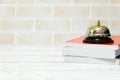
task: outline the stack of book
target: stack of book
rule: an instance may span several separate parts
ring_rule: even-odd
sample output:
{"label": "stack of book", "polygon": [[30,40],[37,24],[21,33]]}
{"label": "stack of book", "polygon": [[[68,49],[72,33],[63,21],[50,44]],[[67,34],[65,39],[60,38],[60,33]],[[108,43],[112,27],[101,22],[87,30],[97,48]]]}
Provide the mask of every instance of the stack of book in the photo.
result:
{"label": "stack of book", "polygon": [[120,55],[120,50],[118,46],[119,46],[120,42],[120,36],[114,36],[110,37],[115,41],[112,43],[102,44],[98,44],[84,43],[83,40],[85,37],[86,36],[80,36],[80,37],[70,40],[66,41],[65,46],[64,45],[63,51],[64,61],[66,62],[79,63],[77,62],[82,63],[88,63],[103,64],[118,64],[120,63],[119,59]]}

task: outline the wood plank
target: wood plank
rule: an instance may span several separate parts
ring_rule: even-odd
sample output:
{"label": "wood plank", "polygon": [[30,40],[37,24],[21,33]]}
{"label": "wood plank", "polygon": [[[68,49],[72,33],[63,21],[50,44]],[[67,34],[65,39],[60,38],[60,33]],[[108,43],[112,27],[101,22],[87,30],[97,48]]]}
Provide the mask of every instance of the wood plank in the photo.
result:
{"label": "wood plank", "polygon": [[108,70],[112,71],[112,70],[116,71],[120,71],[120,66],[116,65],[107,65],[103,64],[105,65],[95,64],[87,64],[73,63],[0,63],[0,71],[5,72],[10,72],[25,71],[77,71],[86,70],[84,71],[90,70],[97,71],[95,70],[99,71],[104,70]]}
{"label": "wood plank", "polygon": [[51,57],[51,55],[62,56],[63,54],[61,50],[0,50],[0,56],[3,55],[29,55],[33,56],[31,55],[35,56],[36,54],[36,56],[43,55],[48,55],[46,56],[50,55]]}
{"label": "wood plank", "polygon": [[26,55],[28,56],[24,55],[19,56],[21,55],[8,55],[6,56],[0,56],[0,62],[3,63],[10,63],[14,62],[19,63],[30,63],[43,62],[63,62],[64,60],[62,56],[43,56],[45,55],[41,56],[31,55],[33,56],[29,55],[30,56]]}

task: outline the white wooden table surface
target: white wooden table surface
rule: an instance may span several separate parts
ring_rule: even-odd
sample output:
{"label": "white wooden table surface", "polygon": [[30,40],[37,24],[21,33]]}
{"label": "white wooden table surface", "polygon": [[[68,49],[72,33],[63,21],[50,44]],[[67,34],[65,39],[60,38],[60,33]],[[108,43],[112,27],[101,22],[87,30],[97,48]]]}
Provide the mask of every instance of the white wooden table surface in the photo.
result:
{"label": "white wooden table surface", "polygon": [[120,66],[116,65],[106,65],[94,64],[76,63],[65,63],[62,55],[63,55],[61,51],[63,49],[59,48],[41,48],[37,47],[33,48],[23,47],[14,47],[14,48],[7,46],[9,47],[1,47],[0,52],[0,80],[120,80]]}

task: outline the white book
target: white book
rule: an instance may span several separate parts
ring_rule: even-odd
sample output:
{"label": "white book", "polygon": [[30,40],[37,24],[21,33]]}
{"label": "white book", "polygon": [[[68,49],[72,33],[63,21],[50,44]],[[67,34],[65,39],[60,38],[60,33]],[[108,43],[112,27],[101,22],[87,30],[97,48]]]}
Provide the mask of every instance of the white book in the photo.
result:
{"label": "white book", "polygon": [[98,44],[84,43],[83,40],[85,37],[86,36],[80,36],[80,37],[70,40],[66,41],[65,45],[63,49],[63,55],[67,55],[80,56],[94,57],[98,58],[102,58],[115,59],[116,55],[117,57],[119,53],[120,54],[119,50],[118,52],[117,50],[117,56],[116,54],[116,50],[120,49],[118,47],[118,46],[120,43],[120,36],[112,36],[112,39],[115,41],[112,43],[102,44]]}
{"label": "white book", "polygon": [[99,49],[95,48],[97,49],[91,48],[80,48],[70,47],[66,47],[64,48],[63,49],[63,55],[76,56],[82,56],[89,57],[102,58],[115,59],[115,58],[117,55],[116,54],[116,50],[100,49]]}
{"label": "white book", "polygon": [[110,59],[96,58],[88,57],[78,56],[80,57],[74,56],[64,56],[64,62],[69,63],[84,63],[97,64],[112,64],[119,65],[120,61],[119,59]]}

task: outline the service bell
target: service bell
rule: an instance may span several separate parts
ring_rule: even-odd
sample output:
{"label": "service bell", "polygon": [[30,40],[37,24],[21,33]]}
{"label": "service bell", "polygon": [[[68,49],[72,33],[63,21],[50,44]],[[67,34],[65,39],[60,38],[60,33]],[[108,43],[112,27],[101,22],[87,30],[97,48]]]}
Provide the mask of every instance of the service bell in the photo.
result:
{"label": "service bell", "polygon": [[83,42],[91,43],[95,43],[99,44],[104,43],[110,43],[115,42],[111,39],[110,35],[111,37],[111,34],[108,28],[109,27],[103,26],[100,25],[100,22],[99,19],[97,25],[89,27],[87,32],[86,35],[85,40],[84,38]]}

